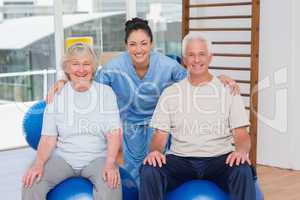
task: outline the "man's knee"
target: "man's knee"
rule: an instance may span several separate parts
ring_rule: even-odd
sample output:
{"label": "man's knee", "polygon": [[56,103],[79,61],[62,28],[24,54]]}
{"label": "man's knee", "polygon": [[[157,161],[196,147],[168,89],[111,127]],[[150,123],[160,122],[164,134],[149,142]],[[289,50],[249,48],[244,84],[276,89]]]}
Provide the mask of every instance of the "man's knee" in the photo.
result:
{"label": "man's knee", "polygon": [[242,164],[238,166],[235,166],[233,169],[232,175],[235,176],[236,176],[243,179],[249,179],[253,180],[253,175],[250,165],[246,164]]}
{"label": "man's knee", "polygon": [[158,167],[154,167],[149,165],[142,165],[140,171],[140,175],[141,179],[147,180],[151,180],[159,174],[159,169]]}

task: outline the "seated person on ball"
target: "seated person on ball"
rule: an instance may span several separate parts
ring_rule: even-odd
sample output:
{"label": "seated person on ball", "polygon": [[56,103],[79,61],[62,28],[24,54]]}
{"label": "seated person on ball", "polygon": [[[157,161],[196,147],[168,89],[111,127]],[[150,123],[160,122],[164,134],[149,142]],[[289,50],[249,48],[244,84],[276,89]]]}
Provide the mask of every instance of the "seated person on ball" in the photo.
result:
{"label": "seated person on ball", "polygon": [[[246,128],[249,124],[241,96],[230,94],[229,88],[224,86],[218,78],[214,76],[209,72],[208,67],[212,59],[211,44],[204,36],[199,33],[189,33],[183,40],[182,45],[183,61],[187,68],[188,72],[187,78],[165,89],[160,98],[153,115],[150,126],[156,129],[150,148],[150,152],[145,159],[141,171],[140,199],[145,200],[165,200],[166,192],[174,189],[184,182],[195,179],[205,179],[214,182],[229,194],[231,200],[255,200],[255,188],[253,176],[248,155],[250,150],[250,138]],[[170,133],[172,135],[170,148],[166,155],[162,154]]]}
{"label": "seated person on ball", "polygon": [[96,57],[92,48],[86,44],[80,43],[76,43],[68,49],[62,63],[64,71],[69,80],[60,93],[55,95],[54,101],[46,106],[43,121],[42,134],[38,147],[36,160],[25,174],[23,178],[23,185],[22,200],[45,200],[48,192],[58,184],[69,177],[80,176],[87,178],[93,183],[93,199],[114,200],[121,200],[122,194],[120,183],[121,181],[118,167],[115,162],[117,154],[120,148],[120,142],[119,138],[121,130],[119,115],[115,94],[110,87],[93,81],[93,76],[96,69]]}

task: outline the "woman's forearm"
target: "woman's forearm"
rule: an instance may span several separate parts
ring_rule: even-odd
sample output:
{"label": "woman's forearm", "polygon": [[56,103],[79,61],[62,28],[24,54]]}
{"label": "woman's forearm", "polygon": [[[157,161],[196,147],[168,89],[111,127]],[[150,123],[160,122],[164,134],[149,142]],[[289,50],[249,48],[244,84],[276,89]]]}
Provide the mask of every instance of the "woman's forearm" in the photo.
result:
{"label": "woman's forearm", "polygon": [[36,164],[44,165],[49,158],[52,152],[56,145],[57,139],[57,137],[55,136],[42,136],[39,143],[38,147],[37,152]]}
{"label": "woman's forearm", "polygon": [[106,137],[107,137],[107,142],[108,146],[107,151],[107,156],[106,163],[108,164],[112,164],[116,162],[117,155],[119,151],[121,145],[120,142],[120,129],[114,129],[116,130],[112,130]]}

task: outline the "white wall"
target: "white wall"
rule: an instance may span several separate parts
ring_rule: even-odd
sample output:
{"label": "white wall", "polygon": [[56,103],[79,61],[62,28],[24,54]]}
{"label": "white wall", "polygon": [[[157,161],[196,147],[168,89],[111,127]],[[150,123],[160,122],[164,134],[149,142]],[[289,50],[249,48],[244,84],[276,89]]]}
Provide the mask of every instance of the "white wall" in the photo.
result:
{"label": "white wall", "polygon": [[293,6],[292,4],[293,11],[292,26],[293,24],[292,32],[293,30],[292,38],[293,38],[292,42],[293,46],[293,59],[292,63],[293,67],[291,71],[292,79],[291,88],[292,86],[291,95],[291,101],[289,109],[292,112],[289,116],[290,125],[289,127],[292,134],[291,147],[292,147],[291,164],[291,168],[300,170],[300,130],[300,122],[299,118],[300,110],[300,57],[300,21],[299,23],[300,15],[299,9],[300,7],[300,0],[293,0]]}
{"label": "white wall", "polygon": [[300,4],[298,0],[285,1],[277,0],[261,0],[260,23],[260,65],[259,67],[260,87],[267,86],[259,91],[258,136],[258,163],[268,165],[294,169],[300,169],[300,135],[298,131],[299,124],[297,116],[299,112],[299,103],[300,80],[297,76],[300,71],[297,66],[300,64],[299,59],[300,53],[299,46],[300,24],[296,22],[300,15],[299,11],[295,8],[299,8]]}
{"label": "white wall", "polygon": [[22,125],[24,113],[28,110],[29,106],[33,105],[34,102],[27,102],[25,103],[15,103],[4,105],[0,105],[0,128],[1,126],[0,135],[0,150],[18,147],[27,145],[27,144],[23,135]]}

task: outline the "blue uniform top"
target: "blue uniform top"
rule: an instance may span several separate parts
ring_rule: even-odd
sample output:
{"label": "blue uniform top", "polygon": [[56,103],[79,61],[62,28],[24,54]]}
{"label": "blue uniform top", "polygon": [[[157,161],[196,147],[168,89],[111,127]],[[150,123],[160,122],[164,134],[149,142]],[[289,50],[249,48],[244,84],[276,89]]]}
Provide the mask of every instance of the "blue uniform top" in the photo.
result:
{"label": "blue uniform top", "polygon": [[150,52],[150,65],[143,79],[140,79],[136,72],[131,60],[130,56],[127,51],[123,53],[116,58],[112,60],[96,72],[95,81],[111,86],[116,94],[122,120],[130,123],[139,124],[148,124],[151,118],[159,98],[163,90],[168,86],[185,78],[187,73],[185,69],[176,61],[164,55],[154,51]]}

